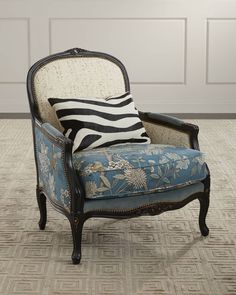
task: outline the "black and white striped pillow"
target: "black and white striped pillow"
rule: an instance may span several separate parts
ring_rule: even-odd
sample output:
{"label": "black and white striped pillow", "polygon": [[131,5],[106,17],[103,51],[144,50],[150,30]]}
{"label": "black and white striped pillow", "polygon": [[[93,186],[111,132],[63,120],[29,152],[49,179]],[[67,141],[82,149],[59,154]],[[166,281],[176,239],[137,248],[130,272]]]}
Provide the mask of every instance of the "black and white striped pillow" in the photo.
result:
{"label": "black and white striped pillow", "polygon": [[104,147],[117,144],[126,143],[150,143],[150,140],[139,117],[137,109],[136,109],[130,93],[126,93],[118,97],[111,97],[106,99],[90,98],[71,99],[49,98],[48,101],[55,110],[58,118],[61,124],[64,128],[64,134],[74,142],[73,152],[75,152],[86,149],[90,149],[98,147]]}

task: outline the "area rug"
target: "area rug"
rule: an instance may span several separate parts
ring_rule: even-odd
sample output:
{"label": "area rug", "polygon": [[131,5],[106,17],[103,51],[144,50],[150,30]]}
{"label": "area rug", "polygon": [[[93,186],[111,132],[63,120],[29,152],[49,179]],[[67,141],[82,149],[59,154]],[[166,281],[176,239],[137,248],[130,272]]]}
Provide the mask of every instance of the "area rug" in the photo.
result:
{"label": "area rug", "polygon": [[0,120],[0,289],[0,294],[49,295],[59,294],[66,295],[76,294],[83,295],[160,295],[165,294],[172,295],[236,295],[236,289],[236,120],[192,120],[191,122],[200,125],[200,147],[206,154],[212,177],[211,201],[207,221],[211,234],[206,238],[201,237],[198,225],[199,204],[197,200],[181,209],[153,217],[140,217],[129,220],[91,219],[86,221],[83,233],[82,252],[83,256],[80,265],[71,265],[72,240],[69,224],[63,215],[56,212],[48,205],[48,223],[45,231],[40,231],[37,224],[39,216],[35,194],[35,170],[33,152],[31,124],[30,120]]}

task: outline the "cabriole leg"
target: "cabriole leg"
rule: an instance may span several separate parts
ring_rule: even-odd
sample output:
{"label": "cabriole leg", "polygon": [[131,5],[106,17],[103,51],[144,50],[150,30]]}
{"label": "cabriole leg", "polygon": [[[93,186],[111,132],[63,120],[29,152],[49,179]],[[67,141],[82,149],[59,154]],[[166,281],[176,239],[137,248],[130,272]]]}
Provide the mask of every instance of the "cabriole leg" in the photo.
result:
{"label": "cabriole leg", "polygon": [[206,216],[208,211],[209,205],[209,192],[205,192],[203,196],[201,197],[199,197],[200,206],[199,221],[199,225],[201,233],[203,236],[207,236],[209,234],[209,230],[206,224]]}
{"label": "cabriole leg", "polygon": [[82,236],[83,220],[77,217],[70,221],[72,233],[73,241],[73,245],[72,260],[73,264],[79,264],[81,259],[81,242]]}
{"label": "cabriole leg", "polygon": [[47,219],[47,215],[46,202],[46,198],[44,194],[40,192],[40,191],[37,187],[36,192],[38,205],[40,213],[39,227],[42,230],[44,230],[46,225]]}

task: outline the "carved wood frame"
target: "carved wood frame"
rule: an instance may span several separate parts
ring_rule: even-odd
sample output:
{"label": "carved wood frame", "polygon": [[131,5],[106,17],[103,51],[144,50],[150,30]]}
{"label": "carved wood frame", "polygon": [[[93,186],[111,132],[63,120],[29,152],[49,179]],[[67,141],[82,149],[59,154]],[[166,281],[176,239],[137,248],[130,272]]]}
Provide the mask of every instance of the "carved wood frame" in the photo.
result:
{"label": "carved wood frame", "polygon": [[[35,158],[37,174],[37,180],[36,193],[40,214],[39,226],[41,230],[45,229],[47,219],[46,200],[47,198],[55,209],[67,217],[71,225],[74,246],[72,256],[72,260],[74,264],[79,264],[81,257],[81,241],[83,224],[88,218],[95,217],[118,218],[120,219],[136,217],[144,215],[157,215],[167,211],[181,208],[193,200],[198,199],[200,203],[200,207],[199,222],[200,230],[203,236],[207,236],[209,231],[206,225],[205,220],[209,205],[210,183],[210,173],[203,182],[204,186],[204,192],[200,192],[192,195],[180,202],[163,202],[137,208],[132,210],[122,211],[111,210],[83,212],[85,194],[82,186],[79,181],[73,166],[72,157],[72,149],[73,143],[61,134],[60,138],[48,132],[45,128],[38,111],[37,101],[35,95],[33,82],[35,73],[44,65],[54,60],[62,58],[72,57],[76,58],[90,56],[108,59],[120,67],[123,74],[126,91],[130,91],[129,79],[124,65],[118,60],[112,56],[102,53],[89,51],[78,48],[74,48],[66,51],[51,55],[35,63],[29,70],[27,78],[27,89],[32,119]],[[67,174],[68,180],[71,185],[71,209],[69,213],[52,201],[38,184],[39,182],[38,167],[36,155],[35,132],[35,128],[39,128],[47,138],[56,143],[64,151],[65,159],[65,164],[67,168]],[[141,119],[145,121],[163,125],[189,134],[190,142],[190,146],[194,149],[199,149],[198,138],[198,127],[194,125],[182,122],[176,124],[168,120],[165,116],[161,115],[152,116],[151,113],[144,113],[140,112]]]}

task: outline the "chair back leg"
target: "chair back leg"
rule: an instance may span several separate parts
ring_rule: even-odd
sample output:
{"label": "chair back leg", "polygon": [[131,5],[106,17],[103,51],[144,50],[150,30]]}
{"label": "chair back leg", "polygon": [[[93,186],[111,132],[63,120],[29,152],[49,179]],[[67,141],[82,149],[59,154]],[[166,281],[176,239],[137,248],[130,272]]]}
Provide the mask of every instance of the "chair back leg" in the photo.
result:
{"label": "chair back leg", "polygon": [[200,230],[202,235],[205,236],[206,236],[209,234],[209,230],[206,224],[206,216],[208,211],[210,198],[210,174],[208,174],[208,176],[202,182],[204,185],[204,193],[198,198],[200,203],[199,223]]}
{"label": "chair back leg", "polygon": [[198,198],[200,203],[199,223],[200,230],[202,235],[205,236],[207,236],[209,234],[209,230],[206,224],[206,216],[208,211],[209,205],[209,192],[205,192],[204,195]]}

